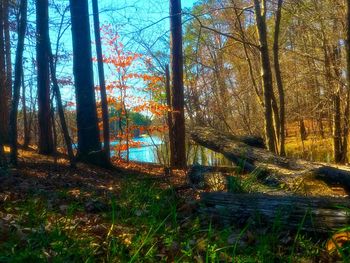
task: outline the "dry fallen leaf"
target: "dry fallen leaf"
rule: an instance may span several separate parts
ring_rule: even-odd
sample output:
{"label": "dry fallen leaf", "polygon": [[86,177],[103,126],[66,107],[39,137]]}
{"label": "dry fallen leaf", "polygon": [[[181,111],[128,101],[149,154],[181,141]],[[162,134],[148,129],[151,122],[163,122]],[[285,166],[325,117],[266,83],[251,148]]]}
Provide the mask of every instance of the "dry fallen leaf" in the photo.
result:
{"label": "dry fallen leaf", "polygon": [[345,231],[347,232],[342,232],[335,234],[330,238],[326,244],[326,250],[330,253],[334,253],[334,252],[339,250],[339,248],[342,248],[346,243],[350,243],[350,231]]}

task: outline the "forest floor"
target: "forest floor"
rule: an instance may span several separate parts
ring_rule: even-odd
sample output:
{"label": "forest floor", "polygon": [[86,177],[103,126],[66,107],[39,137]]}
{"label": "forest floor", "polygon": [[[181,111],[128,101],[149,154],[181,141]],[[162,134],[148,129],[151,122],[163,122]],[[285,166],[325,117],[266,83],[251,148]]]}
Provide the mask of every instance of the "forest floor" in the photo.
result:
{"label": "forest floor", "polygon": [[30,151],[21,150],[19,167],[8,171],[0,175],[0,262],[185,262],[334,262],[337,253],[330,255],[326,250],[326,241],[330,237],[308,236],[298,232],[294,233],[275,226],[259,228],[249,225],[242,228],[232,227],[221,228],[214,225],[211,220],[197,213],[197,192],[180,187],[186,183],[185,173],[178,171],[171,176],[164,174],[162,167],[143,166],[132,164],[121,169],[107,170],[79,163],[77,169],[71,169],[66,160],[60,158],[56,164],[52,158],[42,156]]}

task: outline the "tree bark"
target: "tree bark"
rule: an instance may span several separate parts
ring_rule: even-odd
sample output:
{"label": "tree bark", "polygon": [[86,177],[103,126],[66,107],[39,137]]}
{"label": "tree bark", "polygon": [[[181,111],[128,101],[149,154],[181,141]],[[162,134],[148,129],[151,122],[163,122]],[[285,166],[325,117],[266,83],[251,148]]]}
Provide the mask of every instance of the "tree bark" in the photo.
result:
{"label": "tree bark", "polygon": [[91,40],[88,7],[88,2],[85,0],[70,0],[70,7],[72,27],[73,57],[73,72],[75,81],[77,121],[78,135],[78,159],[90,163],[94,163],[100,165],[105,165],[105,159],[102,155],[101,145],[99,135],[98,122],[96,106],[96,101],[94,89],[92,62]]}
{"label": "tree bark", "polygon": [[[11,101],[12,95],[12,71],[11,50],[11,41],[10,37],[9,20],[9,1],[11,0],[4,0],[4,29],[5,41],[6,61],[6,72],[7,90],[8,104],[9,106]],[[10,109],[8,109],[8,112],[10,112]]]}
{"label": "tree bark", "polygon": [[18,149],[17,140],[18,133],[17,128],[17,123],[18,107],[20,96],[20,90],[22,74],[23,71],[22,66],[24,46],[24,43],[27,25],[27,0],[22,0],[20,6],[20,15],[18,33],[18,39],[16,55],[15,64],[15,75],[13,87],[13,95],[11,111],[10,118],[10,136],[11,152],[10,156],[12,164],[16,166],[18,161],[17,158],[17,147]]}
{"label": "tree bark", "polygon": [[175,155],[174,150],[175,146],[174,143],[174,139],[171,128],[173,124],[172,115],[171,108],[172,110],[171,99],[170,79],[170,74],[169,65],[166,65],[165,69],[166,81],[166,97],[168,109],[167,120],[169,131],[169,138],[170,158],[170,165],[173,165],[174,163],[174,157]]}
{"label": "tree bark", "polygon": [[283,0],[278,0],[278,4],[277,9],[275,23],[274,42],[273,46],[274,62],[274,67],[275,71],[276,81],[279,97],[279,120],[280,124],[278,132],[279,134],[279,151],[280,155],[285,156],[285,98],[280,66],[279,59],[279,38],[281,18],[282,14],[282,10]]}
{"label": "tree bark", "polygon": [[287,159],[279,156],[261,147],[258,139],[248,137],[240,137],[220,132],[212,128],[206,127],[196,127],[192,129],[191,138],[197,143],[214,151],[222,153],[226,158],[232,161],[237,165],[241,165],[243,170],[247,172],[252,172],[259,168],[264,173],[268,171],[264,169],[269,165],[278,166],[287,169],[296,169],[300,167],[295,163],[291,162]]}
{"label": "tree bark", "polygon": [[[28,148],[30,141],[30,131],[28,123],[27,113],[26,98],[26,89],[24,77],[24,72],[22,72],[22,104],[23,118],[23,122],[24,138],[23,147],[24,149]],[[22,68],[23,70],[23,67]]]}
{"label": "tree bark", "polygon": [[300,229],[310,232],[325,233],[335,231],[347,226],[350,222],[350,217],[345,208],[349,207],[350,203],[349,199],[343,198],[325,198],[309,197],[287,196],[271,196],[263,194],[233,194],[216,192],[218,193],[201,193],[201,211],[207,215],[211,215],[220,224],[229,223],[234,223],[244,225],[251,219],[257,219],[261,222],[273,224],[277,220],[281,223],[283,228],[294,230]]}
{"label": "tree bark", "polygon": [[266,142],[268,149],[272,152],[276,153],[275,131],[273,121],[272,102],[273,90],[272,75],[267,38],[266,17],[266,1],[264,0],[262,2],[262,9],[259,0],[254,0],[255,13],[258,32],[260,45],[260,54],[262,74],[263,90],[264,100],[265,130]]}
{"label": "tree bark", "polygon": [[258,172],[259,178],[265,178],[271,174],[281,184],[295,188],[294,183],[300,179],[303,180],[309,176],[314,176],[329,185],[340,185],[348,192],[350,192],[350,171],[343,169],[317,163],[309,162],[297,159],[286,158],[275,154],[267,150],[254,145],[255,140],[251,138],[243,138],[220,132],[214,129],[207,127],[195,127],[191,133],[191,138],[197,143],[216,152],[222,153],[225,157],[233,162],[247,172]]}
{"label": "tree bark", "polygon": [[3,141],[6,141],[8,136],[8,95],[7,97],[8,92],[6,77],[5,49],[4,28],[4,6],[3,2],[0,2],[0,94],[2,94],[0,101],[0,121],[2,124],[0,127],[0,135],[3,139]]}
{"label": "tree bark", "polygon": [[49,49],[48,51],[49,32],[48,0],[36,0],[36,24],[37,28],[36,41],[37,66],[38,108],[38,117],[39,139],[38,149],[40,154],[51,155],[54,151],[53,137],[52,130],[51,108],[50,101],[50,89],[49,66]]}
{"label": "tree bark", "polygon": [[348,138],[349,134],[350,116],[350,0],[347,0],[346,3],[347,3],[346,24],[346,77],[346,81],[347,85],[346,90],[346,102],[344,116],[344,124],[343,145],[343,149],[341,159],[343,163],[349,162],[348,161]]}
{"label": "tree bark", "polygon": [[181,0],[170,0],[170,16],[171,38],[171,75],[172,95],[172,99],[171,103],[172,107],[172,118],[173,122],[171,127],[172,135],[174,138],[174,151],[173,162],[170,166],[181,168],[186,167],[186,156],[185,133],[184,101],[183,69],[183,59],[182,36],[182,18]]}
{"label": "tree bark", "polygon": [[94,28],[96,47],[97,58],[98,64],[98,68],[100,88],[101,99],[102,111],[103,129],[104,145],[104,149],[108,163],[110,160],[110,139],[109,116],[108,105],[105,80],[104,69],[101,41],[100,30],[99,10],[98,5],[98,0],[93,0],[92,2],[93,10]]}
{"label": "tree bark", "polygon": [[74,168],[76,165],[75,158],[72,146],[72,142],[71,138],[69,134],[68,128],[65,117],[64,112],[60,91],[56,75],[56,70],[54,61],[51,47],[50,40],[49,41],[49,61],[50,69],[54,95],[56,99],[57,108],[63,135],[65,142],[68,155],[70,162],[70,166]]}

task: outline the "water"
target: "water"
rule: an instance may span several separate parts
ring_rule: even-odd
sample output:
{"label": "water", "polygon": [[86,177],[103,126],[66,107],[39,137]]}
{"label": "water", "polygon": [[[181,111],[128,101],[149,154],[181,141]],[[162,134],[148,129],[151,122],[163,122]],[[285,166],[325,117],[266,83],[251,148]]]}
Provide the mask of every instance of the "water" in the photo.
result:
{"label": "water", "polygon": [[[129,151],[129,160],[132,161],[142,162],[149,163],[158,163],[157,148],[158,147],[162,145],[162,142],[160,138],[155,136],[150,137],[146,137],[134,138],[133,141],[138,142],[140,142],[142,146],[140,147],[130,148]],[[122,157],[125,158],[127,153],[125,150],[123,153],[122,151]],[[112,147],[118,144],[118,142],[112,142],[111,145]],[[113,150],[112,152],[112,156],[114,154]]]}
{"label": "water", "polygon": [[[132,161],[142,162],[149,163],[159,163],[159,159],[165,159],[158,157],[158,153],[164,153],[166,148],[162,141],[159,137],[155,136],[150,137],[146,136],[148,137],[135,138],[134,141],[143,143],[141,147],[133,148],[129,148],[129,160]],[[203,165],[214,166],[232,166],[232,162],[227,159],[221,154],[210,150],[205,148],[198,145],[188,145],[189,149],[188,154],[188,164],[190,165],[195,163]],[[126,151],[122,153],[122,157],[126,159]],[[113,146],[119,143],[117,142],[112,142],[111,145]]]}

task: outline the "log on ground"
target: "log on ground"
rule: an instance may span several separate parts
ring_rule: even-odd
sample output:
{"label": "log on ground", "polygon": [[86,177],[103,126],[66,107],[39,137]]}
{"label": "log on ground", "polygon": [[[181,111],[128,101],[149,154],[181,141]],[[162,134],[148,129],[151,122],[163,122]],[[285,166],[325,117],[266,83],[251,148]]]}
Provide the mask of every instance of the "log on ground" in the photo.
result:
{"label": "log on ground", "polygon": [[332,232],[350,225],[350,199],[344,198],[322,198],[294,196],[272,196],[264,194],[236,194],[217,192],[215,193],[201,193],[201,213],[211,217],[221,224],[236,224],[243,225],[248,223],[252,219],[258,219],[259,222],[265,222],[270,225],[275,224],[278,222],[287,229],[296,230],[300,228],[307,231],[318,232]]}
{"label": "log on ground", "polygon": [[310,178],[310,174],[314,176],[316,180],[322,181],[331,186],[335,185],[342,186],[350,194],[350,170],[345,167],[341,168],[320,163],[316,163],[297,159],[293,159],[279,156],[265,149],[253,146],[246,143],[247,140],[237,136],[218,131],[209,127],[195,127],[191,133],[192,140],[201,145],[212,150],[220,153],[247,172],[252,172],[258,170],[261,178],[265,178],[271,175],[283,185],[294,185],[295,181],[306,177]]}

